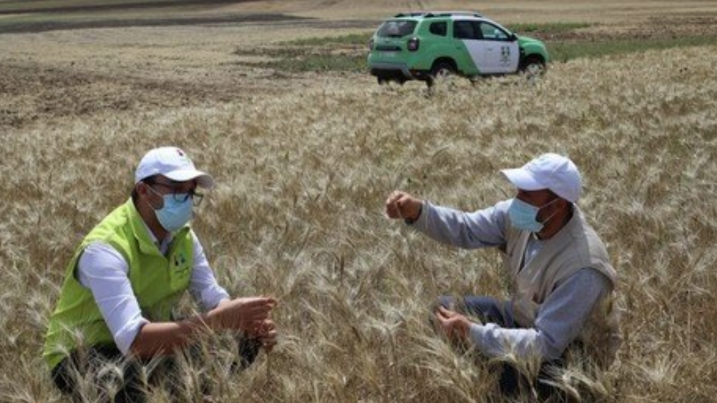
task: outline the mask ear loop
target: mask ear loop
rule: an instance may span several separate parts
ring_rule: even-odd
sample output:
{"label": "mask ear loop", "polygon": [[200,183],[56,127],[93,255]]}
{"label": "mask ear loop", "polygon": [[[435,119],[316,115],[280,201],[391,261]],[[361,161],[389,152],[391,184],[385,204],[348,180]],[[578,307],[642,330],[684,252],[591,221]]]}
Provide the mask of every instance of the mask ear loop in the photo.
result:
{"label": "mask ear loop", "polygon": [[[542,221],[539,222],[545,227],[546,223],[557,215],[559,211],[557,211]],[[538,209],[538,213],[539,215],[539,211],[561,199],[557,196],[555,199],[549,202],[542,206]],[[537,213],[536,215],[536,222],[537,220]]]}
{"label": "mask ear loop", "polygon": [[141,182],[156,195],[162,198],[162,206],[161,206],[157,208],[152,205],[149,201],[149,200],[146,201],[149,206],[154,210],[159,210],[163,208],[164,206],[164,196],[163,196],[158,192],[151,187],[148,183],[144,182]]}

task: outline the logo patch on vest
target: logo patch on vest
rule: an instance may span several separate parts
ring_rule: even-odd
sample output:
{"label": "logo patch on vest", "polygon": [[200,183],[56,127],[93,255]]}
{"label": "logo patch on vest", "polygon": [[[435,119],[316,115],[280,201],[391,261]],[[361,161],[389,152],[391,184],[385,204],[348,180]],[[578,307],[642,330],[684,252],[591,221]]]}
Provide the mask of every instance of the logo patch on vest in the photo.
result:
{"label": "logo patch on vest", "polygon": [[180,267],[178,266],[183,265],[186,263],[186,259],[183,254],[179,254],[174,256],[174,263],[175,267]]}
{"label": "logo patch on vest", "polygon": [[174,255],[172,259],[173,267],[173,271],[177,274],[181,276],[187,274],[191,266],[188,263],[186,256],[182,252]]}

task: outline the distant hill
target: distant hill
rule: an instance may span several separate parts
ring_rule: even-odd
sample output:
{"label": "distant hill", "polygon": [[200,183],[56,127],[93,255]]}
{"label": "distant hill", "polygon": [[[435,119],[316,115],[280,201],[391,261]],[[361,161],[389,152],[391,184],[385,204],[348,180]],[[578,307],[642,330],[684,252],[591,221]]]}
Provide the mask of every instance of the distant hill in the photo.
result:
{"label": "distant hill", "polygon": [[86,0],[41,0],[37,1],[19,0],[0,0],[0,15],[38,13],[61,13],[84,12],[99,12],[125,10],[150,9],[205,6],[211,6],[249,2],[252,0],[153,0],[149,1],[127,0],[112,0],[108,1]]}

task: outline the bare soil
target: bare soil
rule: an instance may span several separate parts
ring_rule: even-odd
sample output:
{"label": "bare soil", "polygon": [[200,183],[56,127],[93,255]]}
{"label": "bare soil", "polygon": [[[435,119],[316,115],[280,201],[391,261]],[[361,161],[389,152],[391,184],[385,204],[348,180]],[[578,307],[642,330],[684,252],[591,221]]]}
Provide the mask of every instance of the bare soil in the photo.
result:
{"label": "bare soil", "polygon": [[107,12],[111,11],[141,9],[174,8],[178,6],[190,6],[195,5],[210,6],[219,4],[240,3],[252,0],[175,0],[156,2],[158,1],[143,1],[122,3],[110,4],[70,5],[66,6],[44,7],[33,7],[21,8],[31,2],[25,1],[6,1],[1,4],[5,5],[18,4],[20,8],[4,9],[0,8],[0,15],[19,14],[34,13],[38,12],[47,13],[65,13],[78,11],[85,12]]}
{"label": "bare soil", "polygon": [[[371,80],[367,75],[333,74],[319,76],[311,73],[293,74],[246,66],[241,62],[249,56],[237,50],[262,47],[297,38],[335,36],[353,32],[370,32],[380,21],[369,18],[375,5],[367,3],[367,13],[361,14],[348,6],[343,18],[318,18],[315,14],[332,14],[338,6],[331,4],[306,6],[303,13],[284,13],[302,7],[294,3],[292,10],[282,9],[274,2],[267,2],[265,9],[278,12],[257,13],[258,2],[235,2],[212,0],[210,6],[219,7],[210,12],[169,14],[165,17],[129,18],[103,17],[76,20],[64,18],[14,24],[4,21],[0,26],[0,55],[0,129],[17,128],[39,122],[46,123],[58,118],[83,116],[103,111],[134,111],[229,102],[260,96],[271,96],[283,91],[300,90],[324,80]],[[562,33],[533,33],[545,41],[591,41],[611,39],[717,35],[717,5],[713,10],[688,8],[677,14],[673,9],[656,9],[640,18],[595,23],[588,28]],[[509,19],[504,3],[487,3],[498,15],[506,14],[506,23],[522,21]],[[551,2],[549,10],[573,10],[573,3]],[[130,7],[155,7],[156,3],[133,3]],[[52,12],[78,11],[67,7],[59,7]],[[553,21],[562,21],[560,13],[553,13]],[[616,13],[619,7],[615,6],[604,13]],[[188,5],[185,1],[161,3]],[[514,1],[513,8],[522,7]],[[594,19],[600,21],[600,13]]]}
{"label": "bare soil", "polygon": [[48,31],[83,29],[102,28],[154,27],[171,26],[190,26],[220,24],[239,24],[249,22],[253,23],[268,22],[279,22],[301,20],[305,20],[309,18],[273,13],[271,14],[256,14],[221,16],[195,17],[152,18],[132,19],[95,19],[75,21],[46,21],[11,23],[0,25],[0,34],[7,33],[34,33]]}

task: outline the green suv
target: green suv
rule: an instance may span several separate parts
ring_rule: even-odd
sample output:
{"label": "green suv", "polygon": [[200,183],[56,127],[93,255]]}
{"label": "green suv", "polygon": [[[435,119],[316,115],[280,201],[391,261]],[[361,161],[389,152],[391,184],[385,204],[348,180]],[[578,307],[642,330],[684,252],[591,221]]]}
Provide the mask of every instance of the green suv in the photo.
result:
{"label": "green suv", "polygon": [[379,84],[394,81],[401,83],[413,79],[426,81],[429,86],[433,84],[435,78],[453,74],[469,77],[508,74],[523,72],[532,75],[543,74],[549,59],[547,50],[543,41],[514,34],[499,24],[476,13],[470,12],[436,12],[432,13],[409,13],[399,14],[381,24],[369,42],[368,64],[371,74],[377,77]]}

